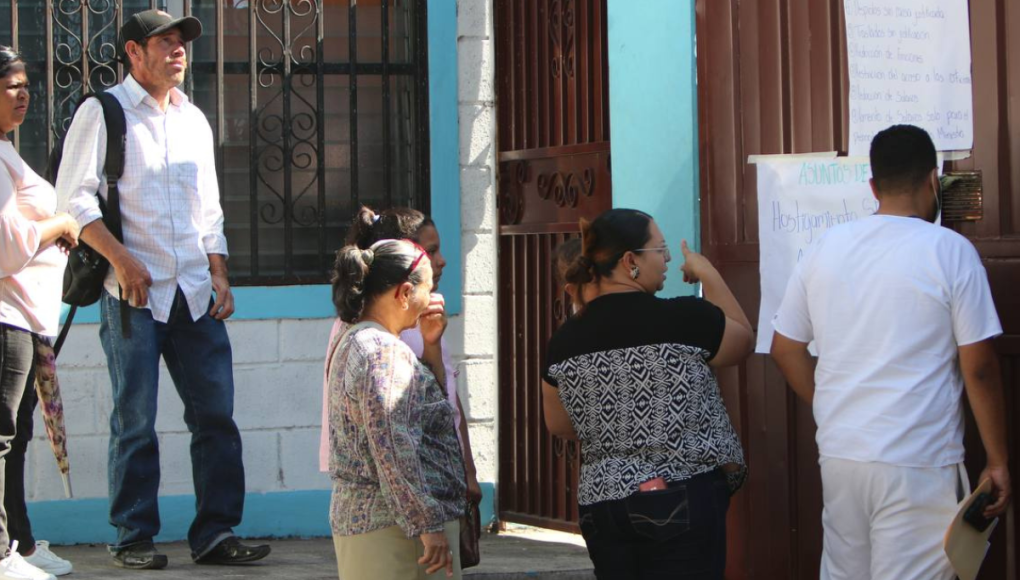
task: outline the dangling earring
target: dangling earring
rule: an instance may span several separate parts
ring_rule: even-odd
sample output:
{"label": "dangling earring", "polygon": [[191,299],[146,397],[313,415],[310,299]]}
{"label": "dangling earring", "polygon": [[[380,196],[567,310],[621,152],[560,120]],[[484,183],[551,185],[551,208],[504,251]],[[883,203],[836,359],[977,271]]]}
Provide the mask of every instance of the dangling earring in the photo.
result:
{"label": "dangling earring", "polygon": [[635,280],[639,277],[640,273],[640,270],[638,266],[634,266],[630,271],[631,278]]}

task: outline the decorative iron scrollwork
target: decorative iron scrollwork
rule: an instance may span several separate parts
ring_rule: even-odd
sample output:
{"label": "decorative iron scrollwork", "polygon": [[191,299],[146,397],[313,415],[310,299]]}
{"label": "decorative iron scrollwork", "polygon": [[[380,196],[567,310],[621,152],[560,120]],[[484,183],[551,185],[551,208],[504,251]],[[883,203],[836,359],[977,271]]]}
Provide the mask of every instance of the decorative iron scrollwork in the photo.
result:
{"label": "decorative iron scrollwork", "polygon": [[549,10],[549,35],[552,44],[551,48],[550,73],[555,78],[559,78],[564,74],[569,77],[575,77],[576,27],[575,0],[554,0]]}
{"label": "decorative iron scrollwork", "polygon": [[565,53],[561,58],[564,69],[567,76],[573,78],[575,75],[575,51],[576,47],[575,14],[575,0],[564,0],[564,8],[563,21],[566,28],[566,40],[564,44]]}
{"label": "decorative iron scrollwork", "polygon": [[523,218],[524,210],[524,195],[526,184],[531,181],[531,167],[527,161],[505,163],[500,182],[500,205],[501,223],[505,225],[519,224]]}
{"label": "decorative iron scrollwork", "polygon": [[317,55],[314,47],[318,21],[322,16],[320,3],[309,0],[253,0],[253,12],[260,31],[259,38],[265,44],[257,49],[257,84],[262,89],[279,88],[254,111],[257,163],[255,167],[257,181],[271,197],[259,206],[259,216],[265,224],[274,225],[288,221],[301,227],[313,227],[322,225],[324,218],[316,202],[299,205],[306,194],[317,187],[319,154],[318,145],[319,113],[315,104],[303,94],[307,90],[315,91]]}
{"label": "decorative iron scrollwork", "polygon": [[563,61],[562,60],[561,31],[562,13],[561,0],[553,0],[549,13],[549,24],[548,28],[551,42],[551,54],[550,69],[551,75],[555,78],[559,78],[561,74]]}
{"label": "decorative iron scrollwork", "polygon": [[567,441],[566,448],[566,454],[568,465],[570,465],[577,461],[579,454],[578,446],[578,442],[571,440]]}
{"label": "decorative iron scrollwork", "polygon": [[52,0],[54,46],[52,55],[54,68],[53,123],[51,129],[58,138],[65,134],[70,124],[74,106],[84,94],[110,88],[118,83],[117,56],[117,24],[121,3],[114,0]]}
{"label": "decorative iron scrollwork", "polygon": [[591,197],[594,191],[595,183],[594,169],[586,168],[579,173],[556,171],[540,174],[537,180],[538,194],[541,199],[548,201],[551,197],[558,207],[567,207],[576,208],[579,200],[579,194],[583,193],[587,197]]}

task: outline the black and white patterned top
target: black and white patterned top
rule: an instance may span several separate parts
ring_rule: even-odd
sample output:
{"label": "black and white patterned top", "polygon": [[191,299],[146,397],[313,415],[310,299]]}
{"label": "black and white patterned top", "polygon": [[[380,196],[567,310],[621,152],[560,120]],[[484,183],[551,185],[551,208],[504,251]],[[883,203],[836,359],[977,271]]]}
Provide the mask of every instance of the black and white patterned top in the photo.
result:
{"label": "black and white patterned top", "polygon": [[660,299],[643,292],[605,295],[591,302],[582,314],[566,322],[550,340],[543,379],[557,389],[581,443],[582,461],[578,501],[582,505],[624,498],[638,491],[638,484],[661,475],[667,482],[683,480],[732,463],[727,473],[732,492],[742,484],[747,472],[741,445],[732,426],[714,374],[708,363],[720,347],[726,319],[719,307],[699,298]]}

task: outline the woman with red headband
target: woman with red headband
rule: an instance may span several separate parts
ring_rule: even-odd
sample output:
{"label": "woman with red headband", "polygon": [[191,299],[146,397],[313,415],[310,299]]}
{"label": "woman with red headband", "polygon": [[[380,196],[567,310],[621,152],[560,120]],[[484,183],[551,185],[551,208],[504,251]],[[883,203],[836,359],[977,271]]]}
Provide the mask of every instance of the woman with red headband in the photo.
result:
{"label": "woman with red headband", "polygon": [[[433,276],[433,292],[438,292],[438,286],[446,261],[442,253],[439,233],[432,219],[415,209],[404,207],[388,208],[377,213],[363,205],[356,215],[346,235],[346,244],[366,249],[379,240],[388,239],[407,239],[421,246],[426,251],[431,263]],[[477,478],[467,424],[457,389],[456,367],[444,337],[441,341],[444,363],[446,392],[451,405],[453,406],[458,437],[461,444],[466,471],[467,499],[477,505],[483,497]],[[322,423],[319,454],[319,470],[329,473],[328,408],[328,384],[324,376]],[[422,336],[418,327],[403,331],[400,337],[420,358],[423,350]],[[341,319],[337,318],[333,325],[327,346],[333,343],[333,338],[344,330],[346,325]]]}
{"label": "woman with red headband", "polygon": [[[333,300],[340,318],[349,326],[331,342],[327,373],[329,389],[328,415],[331,476],[334,482],[330,518],[341,578],[368,578],[379,579],[460,577],[459,522],[466,505],[463,458],[454,425],[454,413],[444,389],[444,370],[440,341],[446,325],[441,296],[431,294],[434,273],[426,251],[409,240],[382,240],[363,250],[352,244],[338,251],[333,278]],[[401,332],[418,325],[425,346],[421,360],[399,337]]]}

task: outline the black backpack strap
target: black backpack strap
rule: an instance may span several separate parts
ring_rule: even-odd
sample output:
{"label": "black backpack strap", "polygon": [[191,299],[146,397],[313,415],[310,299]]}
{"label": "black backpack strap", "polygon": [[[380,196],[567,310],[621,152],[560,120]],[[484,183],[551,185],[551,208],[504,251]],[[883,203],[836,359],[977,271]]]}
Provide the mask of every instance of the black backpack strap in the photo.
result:
{"label": "black backpack strap", "polygon": [[[108,230],[119,242],[124,243],[121,215],[118,183],[124,172],[126,144],[126,121],[122,105],[114,95],[104,92],[93,94],[101,104],[107,133],[107,147],[104,167],[108,188],[103,220]],[[123,338],[131,338],[128,305],[120,288],[119,292],[121,327]]]}
{"label": "black backpack strap", "polygon": [[107,135],[107,145],[104,169],[108,187],[108,192],[104,217],[104,222],[111,233],[118,241],[123,242],[118,183],[124,172],[126,143],[126,121],[123,109],[118,99],[109,93],[101,92],[94,94],[102,106]]}
{"label": "black backpack strap", "polygon": [[54,352],[54,358],[58,357],[63,344],[66,339],[78,307],[77,305],[71,305],[60,332],[53,346]]}
{"label": "black backpack strap", "polygon": [[[123,243],[123,239],[118,182],[124,173],[126,144],[126,120],[122,106],[115,96],[105,92],[86,93],[80,98],[74,109],[76,113],[87,99],[96,98],[101,104],[107,135],[107,144],[104,168],[108,186],[107,203],[99,198],[100,207],[103,213],[103,221],[107,228],[118,241]],[[70,329],[77,310],[77,305],[72,305],[54,345],[54,357],[58,356]],[[122,334],[127,339],[131,334],[128,313],[125,300],[119,295],[120,302]],[[52,158],[48,171],[51,181],[55,181],[60,155],[54,163]]]}
{"label": "black backpack strap", "polygon": [[[123,109],[119,101],[115,96],[105,92],[94,94],[102,105],[107,134],[107,145],[104,171],[107,180],[108,190],[104,222],[108,230],[119,242],[124,243],[122,226],[118,183],[124,172],[126,143],[126,121]],[[123,297],[122,289],[119,290],[121,329],[123,338],[131,338],[128,304]]]}

